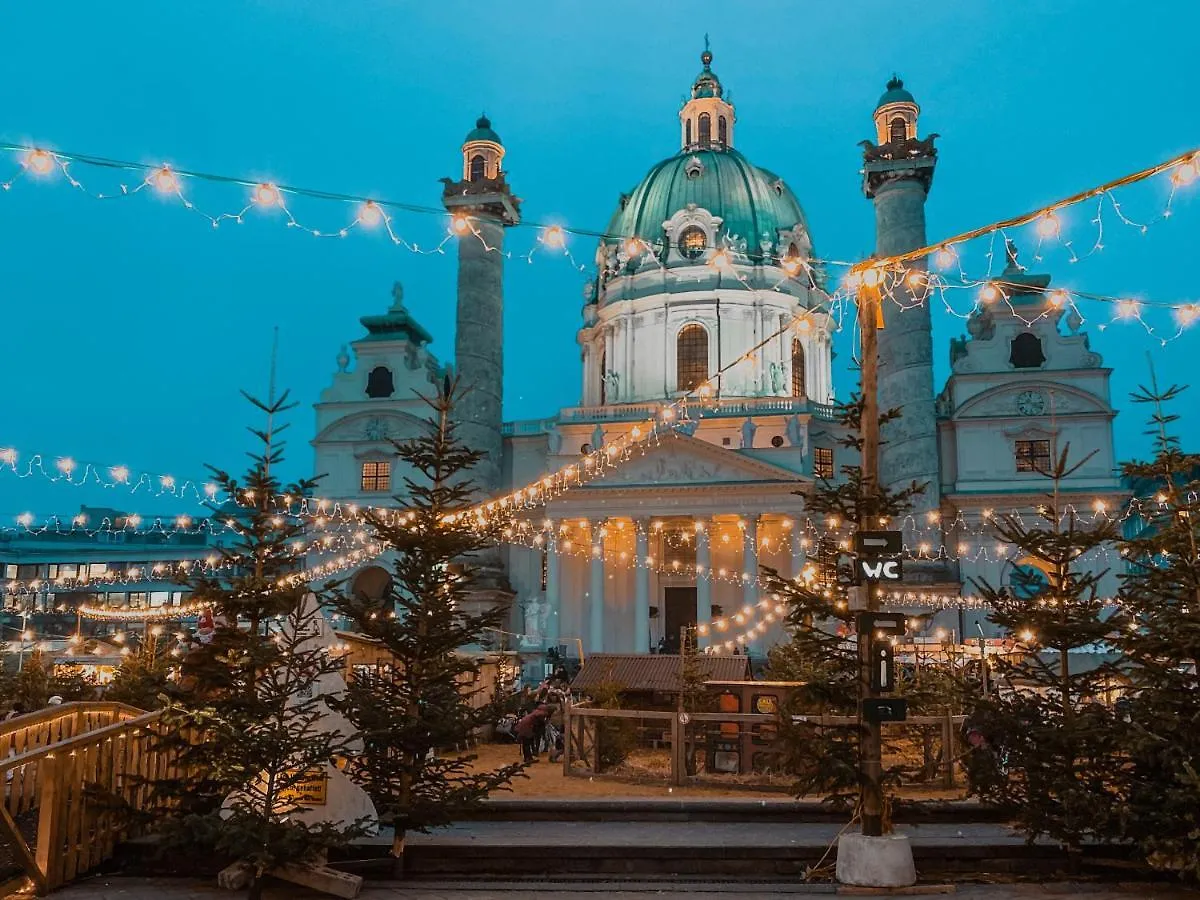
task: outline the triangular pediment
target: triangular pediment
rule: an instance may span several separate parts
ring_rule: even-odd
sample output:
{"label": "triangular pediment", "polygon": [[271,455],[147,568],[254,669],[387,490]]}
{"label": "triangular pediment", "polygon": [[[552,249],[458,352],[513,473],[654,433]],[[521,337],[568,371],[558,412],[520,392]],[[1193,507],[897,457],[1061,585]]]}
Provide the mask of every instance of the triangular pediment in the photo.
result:
{"label": "triangular pediment", "polygon": [[799,473],[745,455],[737,451],[718,447],[705,441],[684,435],[664,438],[658,445],[649,447],[642,456],[636,455],[593,484],[595,488],[656,486],[665,485],[702,487],[706,485],[764,483],[799,483],[805,480]]}

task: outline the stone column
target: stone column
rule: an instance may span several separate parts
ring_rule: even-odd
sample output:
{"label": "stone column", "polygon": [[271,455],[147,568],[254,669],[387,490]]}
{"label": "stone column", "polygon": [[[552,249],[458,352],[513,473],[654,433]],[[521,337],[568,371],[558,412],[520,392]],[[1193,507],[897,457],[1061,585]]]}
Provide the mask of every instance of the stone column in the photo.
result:
{"label": "stone column", "polygon": [[649,552],[649,520],[634,520],[636,537],[635,556],[635,603],[634,628],[634,653],[648,653],[650,638],[649,634],[650,620],[649,613],[650,569],[646,562]]}
{"label": "stone column", "polygon": [[557,523],[551,521],[548,526],[546,536],[546,551],[547,555],[546,572],[546,587],[545,596],[547,607],[547,613],[545,631],[545,644],[548,649],[559,646],[561,630],[561,581],[560,558],[558,552]]}
{"label": "stone column", "polygon": [[[882,427],[879,477],[883,484],[897,489],[915,481],[926,484],[925,492],[913,499],[918,509],[936,509],[939,504],[939,474],[934,385],[931,313],[929,301],[919,304],[902,278],[890,287],[894,297],[882,300],[885,328],[878,334],[878,400],[880,409],[899,408],[902,416]],[[937,158],[930,152],[905,158],[903,167],[892,161],[868,160],[864,165],[864,191],[874,202],[876,226],[876,255],[882,257],[911,251],[926,245],[925,204]],[[924,258],[906,263],[906,268],[924,270],[926,265]]]}
{"label": "stone column", "polygon": [[604,606],[604,596],[605,578],[602,531],[604,526],[604,520],[593,520],[591,524],[591,551],[589,589],[589,615],[588,648],[591,653],[603,652]]}
{"label": "stone column", "polygon": [[746,518],[743,533],[743,561],[742,570],[743,592],[743,607],[750,607],[751,611],[747,616],[748,623],[756,621],[760,612],[757,605],[759,601],[758,574],[758,516],[756,514]]}
{"label": "stone column", "polygon": [[[712,618],[712,572],[710,539],[709,530],[712,524],[710,520],[697,520],[701,527],[696,532],[696,613],[697,625],[709,623]],[[710,636],[698,636],[698,646],[705,647],[711,643]]]}
{"label": "stone column", "polygon": [[490,215],[476,215],[469,221],[478,235],[468,233],[458,238],[457,320],[455,342],[455,365],[462,392],[454,412],[459,425],[458,435],[467,446],[485,454],[471,472],[471,478],[484,496],[496,493],[501,485],[503,345],[503,265],[504,223]]}

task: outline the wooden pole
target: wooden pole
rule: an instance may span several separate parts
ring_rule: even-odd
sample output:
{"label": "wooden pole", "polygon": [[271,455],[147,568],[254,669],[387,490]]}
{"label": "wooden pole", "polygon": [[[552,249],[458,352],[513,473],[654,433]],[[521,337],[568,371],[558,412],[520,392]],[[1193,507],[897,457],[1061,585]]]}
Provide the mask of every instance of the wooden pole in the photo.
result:
{"label": "wooden pole", "polygon": [[[879,491],[879,462],[880,434],[878,400],[878,328],[882,327],[882,311],[879,300],[879,283],[882,273],[874,269],[863,271],[863,283],[858,292],[858,314],[861,349],[861,383],[862,405],[860,428],[862,437],[861,470],[862,492],[860,502],[873,512],[873,502]],[[883,832],[882,752],[881,727],[878,722],[861,721],[860,765],[862,830],[863,836],[881,836]],[[858,646],[860,669],[860,700],[874,697],[870,682],[870,634],[858,634]],[[860,607],[870,612],[879,611],[878,598],[867,584],[857,589],[862,592]],[[864,511],[860,506],[860,521]]]}

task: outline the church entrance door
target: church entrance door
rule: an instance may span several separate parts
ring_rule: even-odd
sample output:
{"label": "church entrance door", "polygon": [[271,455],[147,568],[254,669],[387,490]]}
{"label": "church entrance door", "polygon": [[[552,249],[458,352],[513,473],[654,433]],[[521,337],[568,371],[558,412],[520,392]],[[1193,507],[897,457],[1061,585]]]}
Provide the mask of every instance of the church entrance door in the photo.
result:
{"label": "church entrance door", "polygon": [[696,587],[664,587],[664,626],[665,652],[673,654],[680,652],[680,629],[685,626],[695,626],[696,622]]}

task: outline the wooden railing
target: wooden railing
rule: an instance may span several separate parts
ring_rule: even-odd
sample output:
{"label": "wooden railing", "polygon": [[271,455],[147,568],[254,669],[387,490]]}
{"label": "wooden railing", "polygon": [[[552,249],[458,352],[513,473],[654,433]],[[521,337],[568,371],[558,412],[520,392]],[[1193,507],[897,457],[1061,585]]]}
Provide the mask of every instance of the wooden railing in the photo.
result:
{"label": "wooden railing", "polygon": [[[11,720],[0,731],[0,741],[7,741],[11,753],[0,760],[0,777],[4,784],[4,802],[0,806],[0,834],[6,839],[40,895],[53,890],[112,856],[115,844],[128,833],[128,822],[116,812],[121,803],[140,810],[148,803],[148,779],[177,775],[168,758],[153,747],[153,728],[161,713],[144,713],[120,703],[67,704],[34,716]],[[35,815],[37,824],[35,845],[30,846],[17,822],[17,817]]]}
{"label": "wooden railing", "polygon": [[[580,705],[568,705],[564,712],[564,740],[563,769],[565,775],[581,774],[574,764],[582,760],[590,775],[600,771],[600,740],[597,726],[604,718],[663,722],[664,737],[669,733],[670,753],[670,783],[675,786],[683,785],[687,772],[686,755],[689,749],[696,747],[699,733],[714,725],[726,724],[738,726],[738,739],[742,728],[752,728],[755,724],[779,727],[779,717],[775,715],[747,713],[685,713],[657,710],[604,709]],[[941,731],[941,752],[937,760],[943,787],[951,788],[955,786],[956,736],[966,717],[947,713],[940,716],[913,716],[902,722],[886,722],[883,727],[890,730],[907,727],[936,728]],[[856,725],[859,719],[851,716],[805,716],[794,719],[820,727],[844,727]]]}

